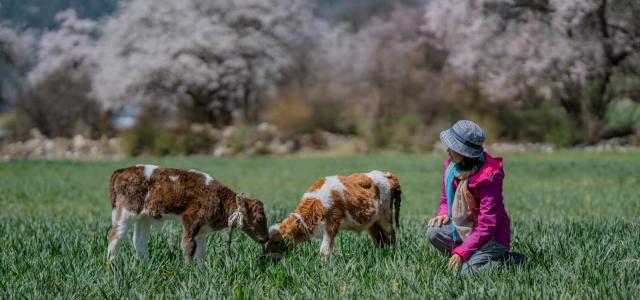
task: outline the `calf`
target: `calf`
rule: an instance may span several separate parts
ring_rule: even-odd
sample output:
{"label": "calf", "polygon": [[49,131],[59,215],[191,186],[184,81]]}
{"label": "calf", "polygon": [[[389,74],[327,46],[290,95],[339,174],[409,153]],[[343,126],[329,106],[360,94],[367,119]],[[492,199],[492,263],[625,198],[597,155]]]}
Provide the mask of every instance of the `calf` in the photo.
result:
{"label": "calf", "polygon": [[401,198],[401,191],[398,178],[392,173],[377,171],[366,173],[359,173],[348,176],[332,176],[321,179],[313,184],[302,197],[302,199],[294,213],[280,223],[272,226],[269,233],[269,239],[265,248],[265,255],[276,254],[284,249],[289,249],[309,239],[312,235],[322,239],[320,251],[325,261],[329,258],[334,242],[335,237],[340,229],[345,229],[359,232],[367,228],[375,246],[393,245],[395,241],[395,234],[392,221],[394,208],[396,226],[399,226],[399,213]]}
{"label": "calf", "polygon": [[205,173],[197,171],[166,168],[159,168],[153,165],[139,165],[117,170],[111,175],[109,187],[112,209],[112,226],[108,236],[108,254],[110,260],[114,259],[124,236],[131,225],[135,225],[133,240],[137,257],[146,258],[148,254],[147,247],[151,225],[160,225],[165,219],[174,219],[181,222],[183,229],[182,240],[185,262],[190,263],[195,254],[196,261],[203,259],[206,251],[206,240],[208,233],[230,227],[237,226],[257,242],[264,243],[268,239],[267,222],[262,202],[252,199],[247,194],[237,194],[217,180]]}

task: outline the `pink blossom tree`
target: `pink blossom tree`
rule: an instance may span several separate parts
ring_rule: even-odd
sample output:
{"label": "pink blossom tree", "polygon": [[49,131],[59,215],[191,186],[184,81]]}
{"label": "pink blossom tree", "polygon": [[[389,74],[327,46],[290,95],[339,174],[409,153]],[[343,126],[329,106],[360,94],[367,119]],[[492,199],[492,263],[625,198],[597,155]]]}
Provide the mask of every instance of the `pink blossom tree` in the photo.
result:
{"label": "pink blossom tree", "polygon": [[37,64],[31,71],[28,76],[28,80],[30,84],[35,85],[46,79],[54,72],[62,70],[70,76],[77,80],[90,78],[97,68],[97,64],[95,55],[96,51],[96,41],[95,37],[98,33],[98,27],[95,21],[84,19],[79,19],[74,10],[68,10],[60,12],[56,15],[56,19],[59,23],[59,29],[54,31],[49,31],[44,33],[38,42],[37,49]]}
{"label": "pink blossom tree", "polygon": [[96,39],[98,26],[96,22],[78,18],[74,10],[67,10],[57,14],[56,19],[59,23],[59,29],[45,32],[36,44],[37,54],[37,63],[28,74],[23,95],[19,107],[27,119],[29,126],[36,127],[44,134],[48,136],[69,136],[82,133],[86,136],[97,136],[105,132],[109,126],[107,116],[92,94],[92,76],[96,72],[98,65],[96,57]]}
{"label": "pink blossom tree", "polygon": [[313,66],[314,73],[309,81],[316,83],[325,83],[324,86],[317,86],[325,97],[339,98],[356,103],[367,104],[362,106],[364,116],[370,119],[402,115],[409,111],[429,119],[432,112],[438,111],[432,105],[443,100],[442,77],[439,73],[442,52],[430,45],[421,30],[423,10],[414,7],[397,6],[386,16],[373,18],[355,32],[351,32],[348,27],[332,26],[323,29],[319,45],[314,51],[313,60],[309,61]]}
{"label": "pink blossom tree", "polygon": [[288,72],[295,64],[295,49],[303,47],[308,43],[307,34],[313,23],[312,11],[305,0],[245,0],[241,1],[223,0],[218,1],[198,0],[181,1],[167,0],[132,0],[124,2],[115,16],[107,21],[98,44],[97,54],[100,59],[100,67],[95,76],[94,93],[107,107],[115,107],[130,103],[144,104],[168,108],[187,106],[193,107],[203,115],[204,121],[227,123],[235,119],[255,119],[260,101],[275,92],[278,82],[286,79]]}
{"label": "pink blossom tree", "polygon": [[606,108],[613,100],[629,91],[633,87],[625,83],[629,77],[637,78],[640,70],[640,2],[631,0],[435,0],[427,3],[424,29],[435,37],[435,42],[450,52],[446,62],[452,71],[465,80],[478,83],[485,93],[495,100],[511,100],[524,102],[535,97],[559,101],[574,122],[576,129],[581,131],[580,140],[592,143],[602,136]]}

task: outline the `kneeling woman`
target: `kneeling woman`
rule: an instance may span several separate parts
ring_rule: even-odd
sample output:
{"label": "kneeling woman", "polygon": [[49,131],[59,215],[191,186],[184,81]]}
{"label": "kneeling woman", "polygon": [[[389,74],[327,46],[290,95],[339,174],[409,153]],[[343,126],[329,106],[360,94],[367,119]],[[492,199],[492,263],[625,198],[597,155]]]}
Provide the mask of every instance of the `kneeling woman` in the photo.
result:
{"label": "kneeling woman", "polygon": [[438,215],[428,222],[427,236],[431,244],[446,255],[450,255],[449,267],[464,273],[502,264],[508,261],[521,262],[522,254],[510,253],[510,220],[504,207],[502,193],[504,173],[501,158],[495,158],[483,151],[484,132],[476,123],[462,119],[440,134],[441,141],[448,149],[449,158],[445,163],[445,170],[442,183],[442,193]]}

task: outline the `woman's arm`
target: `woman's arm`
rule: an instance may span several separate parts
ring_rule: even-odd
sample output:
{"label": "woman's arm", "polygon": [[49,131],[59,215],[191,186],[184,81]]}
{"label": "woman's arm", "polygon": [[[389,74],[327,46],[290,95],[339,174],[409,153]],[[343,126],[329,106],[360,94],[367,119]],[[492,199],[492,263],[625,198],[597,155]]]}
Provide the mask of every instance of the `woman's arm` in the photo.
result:
{"label": "woman's arm", "polygon": [[472,234],[459,246],[452,251],[452,254],[458,254],[465,261],[494,236],[498,221],[498,211],[502,204],[503,200],[502,191],[503,177],[500,173],[494,176],[491,185],[484,187],[480,187],[478,191],[479,206],[479,212],[477,224]]}
{"label": "woman's arm", "polygon": [[445,165],[442,177],[441,186],[441,195],[439,207],[439,210],[436,216],[444,215],[448,215],[448,206],[446,194],[445,182],[446,170],[448,166],[450,160],[446,160],[444,165]]}

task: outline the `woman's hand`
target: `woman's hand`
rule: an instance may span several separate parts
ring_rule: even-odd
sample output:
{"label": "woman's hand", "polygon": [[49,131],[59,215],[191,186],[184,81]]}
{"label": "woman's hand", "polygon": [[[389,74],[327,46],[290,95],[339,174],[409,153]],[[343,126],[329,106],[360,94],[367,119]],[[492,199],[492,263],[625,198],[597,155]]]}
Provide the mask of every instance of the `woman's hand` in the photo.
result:
{"label": "woman's hand", "polygon": [[457,272],[460,270],[462,263],[462,258],[461,256],[457,254],[453,254],[450,259],[448,263],[448,268],[456,272]]}
{"label": "woman's hand", "polygon": [[448,222],[448,216],[446,215],[440,215],[433,218],[428,221],[428,226],[433,226],[437,224],[439,225],[437,226],[441,226],[444,224]]}

